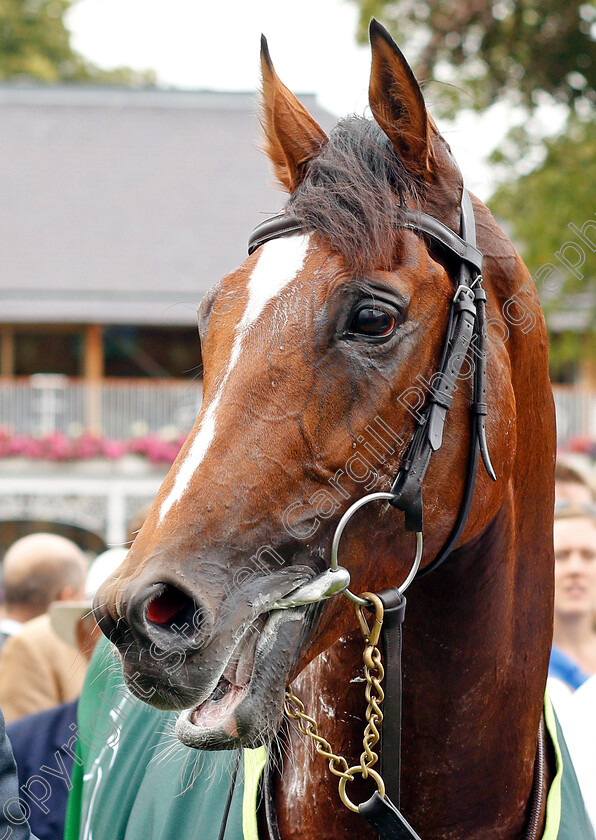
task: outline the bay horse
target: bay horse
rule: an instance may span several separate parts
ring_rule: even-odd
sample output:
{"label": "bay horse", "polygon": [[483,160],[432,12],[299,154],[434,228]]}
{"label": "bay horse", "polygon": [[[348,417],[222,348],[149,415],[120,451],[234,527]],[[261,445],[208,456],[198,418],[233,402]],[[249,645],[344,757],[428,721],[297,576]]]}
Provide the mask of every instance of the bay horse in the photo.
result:
{"label": "bay horse", "polygon": [[[290,685],[335,751],[356,765],[361,749],[366,703],[363,696],[362,636],[347,600],[327,590],[291,605],[292,595],[327,579],[332,537],[341,515],[365,492],[388,491],[408,455],[408,443],[424,423],[433,377],[441,365],[453,296],[466,308],[453,253],[434,246],[433,232],[409,222],[417,216],[438,221],[455,242],[462,230],[462,208],[468,200],[459,168],[427,110],[420,87],[400,50],[380,23],[370,23],[372,59],[369,99],[373,119],[347,117],[328,136],[275,73],[265,40],[262,49],[262,120],[266,151],[280,185],[290,194],[280,232],[271,227],[244,263],[215,286],[199,305],[199,326],[204,364],[204,400],[198,417],[123,565],[98,593],[95,610],[102,629],[119,648],[130,689],[161,708],[182,710],[177,731],[184,743],[200,749],[218,750],[267,744],[277,737],[284,718],[284,693]],[[421,572],[410,587],[403,646],[402,810],[423,840],[513,840],[542,834],[545,821],[544,796],[529,826],[551,635],[553,588],[552,522],[555,419],[548,374],[546,326],[525,265],[486,207],[473,196],[470,203],[482,264],[488,338],[484,459],[466,503],[466,478],[471,457],[473,380],[484,353],[462,358],[442,436],[424,470]],[[373,834],[358,814],[340,807],[335,783],[295,726],[283,735],[289,757],[271,776],[280,838],[332,838]],[[395,587],[408,575],[416,547],[400,511],[377,501],[353,514],[338,551],[355,593]],[[433,563],[450,539],[464,503],[467,517],[439,569]],[[538,784],[546,790],[554,772],[548,748]],[[421,509],[405,512],[422,522]]]}

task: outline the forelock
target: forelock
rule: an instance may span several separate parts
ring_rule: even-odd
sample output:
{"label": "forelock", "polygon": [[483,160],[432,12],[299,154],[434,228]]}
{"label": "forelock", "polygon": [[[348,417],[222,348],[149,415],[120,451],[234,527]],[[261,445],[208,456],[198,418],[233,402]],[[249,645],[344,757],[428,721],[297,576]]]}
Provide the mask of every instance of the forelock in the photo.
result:
{"label": "forelock", "polygon": [[310,162],[306,178],[288,200],[287,212],[302,223],[306,230],[316,231],[340,254],[351,269],[361,271],[370,267],[389,268],[396,247],[400,240],[400,234],[404,218],[400,211],[407,203],[418,205],[421,184],[405,167],[388,138],[375,122],[353,115],[340,121],[330,134],[329,141],[319,155]]}

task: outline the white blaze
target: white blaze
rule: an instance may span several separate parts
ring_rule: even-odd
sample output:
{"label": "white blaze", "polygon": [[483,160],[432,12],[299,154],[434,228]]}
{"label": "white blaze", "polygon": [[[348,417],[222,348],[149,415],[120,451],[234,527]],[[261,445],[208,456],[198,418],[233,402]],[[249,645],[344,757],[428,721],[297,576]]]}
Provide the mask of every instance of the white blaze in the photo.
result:
{"label": "white blaze", "polygon": [[180,466],[171,490],[160,508],[160,523],[174,504],[179,501],[187,488],[194,473],[204,458],[215,436],[217,411],[225,385],[239,357],[246,332],[261,314],[268,302],[274,299],[302,270],[309,246],[310,236],[306,234],[272,240],[261,246],[258,261],[248,282],[248,299],[245,311],[237,327],[234,342],[226,370],[218,387],[215,395],[205,412],[199,429],[185,459]]}

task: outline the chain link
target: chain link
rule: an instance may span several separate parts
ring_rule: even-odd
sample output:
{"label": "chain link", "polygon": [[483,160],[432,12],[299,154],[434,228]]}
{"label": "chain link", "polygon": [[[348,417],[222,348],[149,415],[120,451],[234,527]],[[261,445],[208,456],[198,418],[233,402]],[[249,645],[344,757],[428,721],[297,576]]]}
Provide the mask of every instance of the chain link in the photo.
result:
{"label": "chain link", "polygon": [[366,717],[367,723],[363,738],[363,752],[360,759],[362,770],[365,777],[368,769],[372,768],[378,761],[378,754],[372,750],[380,740],[380,733],[378,728],[383,720],[383,714],[380,707],[384,698],[384,692],[381,685],[384,675],[384,670],[379,649],[375,646],[370,645],[365,648],[364,656],[366,685],[365,696],[367,703]]}
{"label": "chain link", "polygon": [[[328,760],[330,772],[337,776],[345,778],[348,782],[354,777],[348,774],[348,764],[345,758],[334,753],[328,741],[318,733],[318,727],[316,721],[306,714],[303,702],[288,689],[286,689],[284,705],[286,714],[290,719],[298,721],[298,727],[302,733],[310,738],[314,742],[316,750],[320,755]],[[337,768],[338,763],[342,769]]]}
{"label": "chain link", "polygon": [[366,645],[363,656],[366,682],[365,697],[367,702],[366,717],[367,724],[363,736],[363,751],[360,757],[360,764],[350,767],[344,757],[334,753],[330,744],[318,731],[318,726],[314,718],[308,715],[301,700],[287,688],[285,693],[284,704],[285,713],[291,719],[296,721],[300,731],[314,742],[317,752],[327,760],[330,772],[339,778],[339,795],[345,806],[357,813],[359,808],[348,798],[346,791],[347,782],[352,781],[356,775],[361,775],[365,778],[370,777],[376,782],[380,796],[385,797],[385,786],[382,778],[373,768],[379,758],[374,748],[380,739],[379,727],[384,719],[381,707],[384,697],[384,692],[381,684],[384,677],[384,670],[381,659],[381,654],[377,646],[383,619],[383,606],[378,596],[371,593],[364,593],[361,597],[373,603],[375,610],[375,622],[370,632],[360,605],[356,605],[356,612]]}

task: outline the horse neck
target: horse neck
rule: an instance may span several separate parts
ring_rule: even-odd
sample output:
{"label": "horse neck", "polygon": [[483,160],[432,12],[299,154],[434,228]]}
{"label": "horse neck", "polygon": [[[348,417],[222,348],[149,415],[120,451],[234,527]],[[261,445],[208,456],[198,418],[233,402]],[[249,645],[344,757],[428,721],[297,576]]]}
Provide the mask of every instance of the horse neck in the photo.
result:
{"label": "horse neck", "polygon": [[550,566],[547,556],[533,555],[522,534],[516,533],[513,500],[508,501],[483,535],[455,552],[443,568],[411,588],[404,634],[404,809],[413,815],[424,814],[426,836],[441,838],[495,838],[511,840],[522,837],[530,795],[550,645],[552,599]]}
{"label": "horse neck", "polygon": [[[403,676],[402,810],[421,837],[442,840],[515,840],[522,837],[532,787],[534,763],[550,641],[550,575],[540,573],[541,558],[514,551],[514,510],[511,498],[483,535],[455,552],[443,568],[414,584],[409,592],[404,631]],[[364,713],[361,634],[354,633],[325,652],[301,674],[293,686],[337,752],[344,754],[350,764],[356,764],[361,751]],[[338,837],[342,825],[347,836],[368,835],[362,819],[339,806],[336,783],[323,759],[311,754],[311,748],[295,731],[290,735],[292,756],[285,761],[277,798],[282,837]]]}

